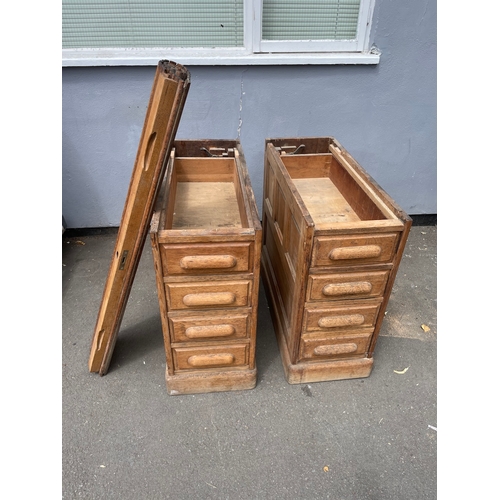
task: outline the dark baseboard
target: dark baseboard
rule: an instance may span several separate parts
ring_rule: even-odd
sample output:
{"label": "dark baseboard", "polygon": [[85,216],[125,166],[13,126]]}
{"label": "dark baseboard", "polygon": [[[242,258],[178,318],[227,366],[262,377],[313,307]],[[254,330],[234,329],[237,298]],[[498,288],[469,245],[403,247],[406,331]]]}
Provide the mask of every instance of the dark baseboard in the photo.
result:
{"label": "dark baseboard", "polygon": [[[63,235],[68,238],[85,236],[106,235],[117,234],[119,227],[99,227],[95,228],[66,228]],[[437,225],[437,214],[419,214],[415,215],[410,215],[413,221],[412,226],[433,226]]]}
{"label": "dark baseboard", "polygon": [[103,235],[117,235],[119,227],[98,227],[96,228],[68,228],[64,230],[63,236],[69,238],[88,236]]}
{"label": "dark baseboard", "polygon": [[412,225],[415,226],[436,226],[437,224],[437,214],[419,214],[415,215],[410,215],[413,221]]}

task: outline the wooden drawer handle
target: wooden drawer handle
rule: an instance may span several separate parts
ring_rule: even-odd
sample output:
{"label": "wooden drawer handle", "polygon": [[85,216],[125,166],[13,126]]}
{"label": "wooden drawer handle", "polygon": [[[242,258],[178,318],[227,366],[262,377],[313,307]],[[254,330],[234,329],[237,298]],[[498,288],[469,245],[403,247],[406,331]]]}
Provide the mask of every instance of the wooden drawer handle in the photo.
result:
{"label": "wooden drawer handle", "polygon": [[220,337],[229,336],[235,333],[235,328],[231,325],[223,324],[221,325],[195,326],[186,328],[185,335],[189,338],[194,338],[192,339],[211,337]]}
{"label": "wooden drawer handle", "polygon": [[230,305],[234,303],[236,299],[236,295],[231,292],[208,292],[206,293],[189,294],[183,297],[183,303],[187,306],[193,307],[200,306],[223,305]]}
{"label": "wooden drawer handle", "polygon": [[313,351],[315,355],[330,355],[347,354],[356,352],[358,348],[357,344],[353,343],[346,343],[348,344],[328,345],[324,345],[316,347]]}
{"label": "wooden drawer handle", "polygon": [[371,292],[372,288],[372,284],[369,282],[352,282],[348,283],[328,284],[323,287],[322,292],[325,296],[337,296],[346,295],[363,294]]}
{"label": "wooden drawer handle", "polygon": [[229,269],[237,265],[236,257],[229,255],[194,255],[192,256],[185,256],[180,261],[180,267],[185,270],[200,269]]}
{"label": "wooden drawer handle", "polygon": [[318,325],[322,328],[342,327],[347,326],[361,325],[365,322],[365,317],[361,314],[352,314],[354,315],[331,316],[327,316],[323,317],[318,320]]}
{"label": "wooden drawer handle", "polygon": [[187,359],[187,363],[191,366],[196,367],[202,367],[220,365],[229,365],[233,363],[235,359],[233,354],[227,353],[222,353],[218,354],[195,355],[191,356]]}
{"label": "wooden drawer handle", "polygon": [[335,260],[362,259],[379,257],[382,251],[381,247],[378,245],[368,245],[364,246],[358,246],[338,248],[333,249],[329,254],[329,260]]}

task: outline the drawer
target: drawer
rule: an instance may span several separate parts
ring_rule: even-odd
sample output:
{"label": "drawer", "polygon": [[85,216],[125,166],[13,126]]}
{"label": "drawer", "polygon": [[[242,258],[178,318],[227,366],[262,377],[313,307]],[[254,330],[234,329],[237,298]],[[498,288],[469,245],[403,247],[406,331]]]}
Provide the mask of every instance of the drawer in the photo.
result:
{"label": "drawer", "polygon": [[252,262],[253,244],[249,242],[242,243],[208,244],[164,244],[160,246],[162,264],[164,276],[171,275],[223,274],[228,273],[242,273],[251,271]]}
{"label": "drawer", "polygon": [[241,338],[246,338],[248,334],[249,314],[240,314],[228,315],[216,314],[207,312],[204,316],[177,316],[169,315],[169,319],[172,342],[191,342],[211,340],[229,340]]}
{"label": "drawer", "polygon": [[300,358],[306,360],[316,360],[335,359],[364,357],[368,350],[371,333],[364,333],[333,337],[324,337],[320,338],[314,337],[307,338],[303,337],[300,343]]}
{"label": "drawer", "polygon": [[358,264],[381,263],[391,262],[394,257],[398,236],[395,232],[390,234],[365,235],[345,236],[323,237],[316,237],[313,246],[312,267],[335,266],[341,266]]}
{"label": "drawer", "polygon": [[307,297],[307,301],[319,301],[336,300],[352,298],[359,298],[378,297],[383,295],[390,271],[372,271],[374,272],[344,273],[321,275],[310,275],[308,280]]}
{"label": "drawer", "polygon": [[381,299],[376,300],[362,301],[352,301],[356,304],[323,308],[325,307],[316,308],[306,307],[304,311],[304,324],[303,331],[306,333],[320,332],[331,333],[359,328],[374,327],[380,307]]}
{"label": "drawer", "polygon": [[248,364],[248,344],[229,344],[231,345],[215,346],[191,347],[176,347],[172,348],[174,364],[174,370],[199,370],[215,368],[231,368],[244,366]]}
{"label": "drawer", "polygon": [[251,280],[236,280],[234,281],[214,281],[207,283],[194,282],[178,283],[168,283],[165,285],[169,309],[192,309],[218,308],[243,307],[249,305],[251,294]]}

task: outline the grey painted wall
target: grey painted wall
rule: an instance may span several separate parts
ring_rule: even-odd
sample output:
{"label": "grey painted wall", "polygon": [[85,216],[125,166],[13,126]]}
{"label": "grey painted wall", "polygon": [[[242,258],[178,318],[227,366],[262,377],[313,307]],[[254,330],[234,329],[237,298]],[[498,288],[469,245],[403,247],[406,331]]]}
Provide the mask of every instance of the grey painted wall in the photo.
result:
{"label": "grey painted wall", "polygon": [[[180,139],[214,138],[233,139],[240,138],[258,205],[261,211],[262,196],[264,141],[266,137],[305,136],[334,136],[404,210],[412,214],[437,214],[436,174],[436,1],[377,0],[371,38],[382,53],[380,64],[373,66],[334,65],[328,66],[187,66],[191,73],[192,82],[176,137]],[[62,211],[69,228],[119,226],[155,72],[155,67],[98,67],[94,68],[62,68],[62,175]]]}

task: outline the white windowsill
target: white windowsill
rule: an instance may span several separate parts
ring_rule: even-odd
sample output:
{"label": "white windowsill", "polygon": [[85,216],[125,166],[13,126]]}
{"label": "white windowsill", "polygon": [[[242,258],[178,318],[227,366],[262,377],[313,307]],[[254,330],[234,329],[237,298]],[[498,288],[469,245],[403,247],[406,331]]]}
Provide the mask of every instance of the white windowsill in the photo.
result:
{"label": "white windowsill", "polygon": [[159,60],[171,60],[184,65],[205,65],[209,66],[218,65],[311,65],[358,64],[367,65],[378,64],[380,60],[380,53],[377,49],[364,53],[289,53],[249,54],[238,51],[205,51],[185,53],[181,51],[153,49],[147,51],[134,49],[113,50],[101,49],[67,49],[62,51],[62,67],[116,66],[156,66]]}

